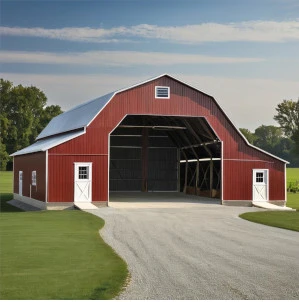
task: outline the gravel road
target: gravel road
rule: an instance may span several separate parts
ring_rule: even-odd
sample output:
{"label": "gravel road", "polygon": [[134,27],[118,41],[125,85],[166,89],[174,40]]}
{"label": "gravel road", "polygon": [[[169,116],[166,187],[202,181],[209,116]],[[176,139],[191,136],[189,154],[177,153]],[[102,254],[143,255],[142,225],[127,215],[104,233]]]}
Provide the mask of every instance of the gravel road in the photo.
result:
{"label": "gravel road", "polygon": [[252,223],[237,217],[240,213],[258,210],[254,208],[232,207],[204,204],[196,204],[191,207],[185,208],[103,208],[87,211],[103,218],[106,222],[105,227],[101,230],[101,234],[106,242],[113,247],[120,256],[127,262],[131,276],[131,282],[125,291],[117,299],[253,299],[299,299],[299,233]]}

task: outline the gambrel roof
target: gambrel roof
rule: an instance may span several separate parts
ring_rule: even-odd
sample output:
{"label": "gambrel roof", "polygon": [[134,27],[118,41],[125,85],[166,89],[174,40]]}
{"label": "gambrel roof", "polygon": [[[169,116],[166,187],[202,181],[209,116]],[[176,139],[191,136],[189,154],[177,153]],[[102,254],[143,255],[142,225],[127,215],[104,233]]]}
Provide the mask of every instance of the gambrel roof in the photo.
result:
{"label": "gambrel roof", "polygon": [[94,118],[104,107],[111,99],[116,92],[111,93],[107,94],[96,99],[83,104],[77,106],[72,109],[61,114],[52,119],[43,131],[38,135],[37,140],[45,138],[51,136],[87,127]]}
{"label": "gambrel roof", "polygon": [[143,84],[165,76],[171,77],[165,74],[159,76],[142,82],[129,87],[112,92],[93,100],[79,105],[75,107],[70,110],[65,112],[54,118],[53,118],[43,131],[38,135],[37,140],[61,133],[64,133],[70,131],[87,127],[101,111],[110,101],[116,94]]}
{"label": "gambrel roof", "polygon": [[202,92],[196,88],[177,79],[167,74],[161,75],[120,90],[115,91],[90,101],[79,105],[53,118],[43,131],[38,136],[34,144],[12,154],[10,156],[15,156],[20,155],[48,150],[58,145],[68,141],[85,133],[87,128],[90,124],[113,98],[116,94],[133,88],[163,77],[166,76],[195,90],[210,97],[219,107],[226,117],[246,143],[247,145],[283,162],[288,164],[288,162],[255,146],[251,145],[244,136],[228,117],[213,97]]}
{"label": "gambrel roof", "polygon": [[26,154],[38,152],[42,152],[50,149],[56,146],[68,141],[85,133],[85,131],[83,130],[80,130],[69,133],[66,133],[46,138],[47,139],[40,140],[29,146],[10,155],[14,156]]}

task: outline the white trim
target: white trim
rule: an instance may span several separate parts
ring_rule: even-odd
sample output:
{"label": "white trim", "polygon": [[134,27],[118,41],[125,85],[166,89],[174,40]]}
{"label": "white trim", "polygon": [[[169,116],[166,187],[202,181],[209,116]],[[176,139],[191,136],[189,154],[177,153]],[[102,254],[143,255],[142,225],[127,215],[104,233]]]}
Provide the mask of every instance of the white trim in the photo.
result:
{"label": "white trim", "polygon": [[45,175],[46,173],[45,178],[45,201],[47,204],[48,200],[48,150],[46,150],[46,160]]}
{"label": "white trim", "polygon": [[[108,201],[107,203],[109,207],[110,198],[109,195],[110,190],[109,189],[110,169],[110,138],[111,134],[122,122],[127,116],[161,116],[171,117],[192,118],[204,118],[207,123],[219,140],[221,144],[221,158],[223,159],[223,142],[220,139],[217,133],[210,124],[207,120],[205,116],[182,115],[174,115],[170,114],[166,115],[156,114],[125,114],[123,117],[115,127],[109,132],[108,139],[108,189]],[[222,173],[221,178],[221,190],[222,200],[223,198],[223,189],[222,191],[223,185],[223,161],[222,159],[221,164],[222,162],[221,173]],[[120,191],[110,191],[113,192],[122,192]],[[166,73],[162,76],[167,75]],[[128,191],[123,191],[126,192]],[[135,191],[138,192],[140,191]]]}
{"label": "white trim", "polygon": [[13,159],[13,179],[12,186],[13,184],[12,191],[14,194],[15,192],[14,193],[15,179],[15,169],[14,156]]}
{"label": "white trim", "polygon": [[285,196],[285,200],[283,201],[287,202],[287,175],[286,166],[286,162],[284,165],[284,178],[285,180],[284,179],[285,186],[284,191],[285,195],[284,193]]}
{"label": "white trim", "polygon": [[31,185],[33,186],[37,186],[37,174],[36,170],[32,170],[34,171],[31,171]]}
{"label": "white trim", "polygon": [[[76,197],[75,192],[76,194],[76,187],[75,185],[76,181],[80,181],[80,180],[77,176],[77,168],[81,166],[89,167],[88,172],[88,179],[90,182],[90,193],[89,200],[87,201],[83,201],[84,202],[92,202],[92,197],[93,193],[92,188],[92,183],[93,179],[92,174],[92,162],[76,162],[72,163],[74,164],[74,202],[77,202]],[[79,202],[83,202],[81,201],[79,201]]]}
{"label": "white trim", "polygon": [[110,196],[110,133],[112,133],[113,132],[115,128],[109,133],[108,138],[108,147],[107,166],[108,171],[107,175],[108,179],[107,181],[108,185],[107,184],[108,189],[107,196],[108,197],[107,200],[107,205],[109,208]]}
{"label": "white trim", "polygon": [[[170,99],[170,87],[168,86],[155,86],[155,99]],[[162,97],[158,96],[158,90],[159,88],[166,89],[167,89],[167,97]]]}
{"label": "white trim", "polygon": [[274,164],[274,162],[267,161],[263,160],[249,159],[223,159],[226,161],[232,161],[247,162],[261,162],[270,164]]}
{"label": "white trim", "polygon": [[128,115],[127,113],[114,128],[109,132],[108,137],[108,157],[107,155],[108,164],[107,162],[108,168],[108,196],[107,205],[109,208],[110,198],[110,193],[109,195],[110,189],[110,136],[111,134],[121,123]]}
{"label": "white trim", "polygon": [[254,200],[254,184],[256,183],[255,178],[256,180],[256,172],[266,172],[267,175],[266,180],[266,194],[267,194],[265,202],[269,202],[269,169],[266,169],[261,168],[257,169],[252,169],[252,201],[256,201],[258,200]]}
{"label": "white trim", "polygon": [[223,171],[224,163],[224,159],[223,157],[224,153],[223,149],[224,151],[224,146],[223,148],[224,143],[225,142],[221,141],[221,203],[223,206],[223,198],[224,192],[223,183],[224,185],[223,178],[224,173]]}
{"label": "white trim", "polygon": [[211,158],[213,159],[209,158],[203,158],[199,159],[192,159],[184,160],[180,160],[180,163],[185,163],[186,161],[190,162],[205,161],[212,161],[210,160],[215,161],[219,161],[222,159],[220,158]]}
{"label": "white trim", "polygon": [[[215,141],[215,143],[221,143],[221,158],[212,158],[212,160],[219,160],[223,159],[223,150],[222,146],[223,142],[220,139],[217,133],[210,124],[207,120],[205,116],[180,115],[175,115],[147,114],[125,114],[123,117],[115,127],[109,132],[108,139],[108,207],[109,205],[109,195],[110,189],[109,191],[110,170],[110,138],[111,134],[121,123],[127,116],[164,116],[169,117],[190,118],[201,118],[205,119],[211,129],[218,139],[220,141]],[[223,173],[221,176],[221,194],[223,198],[223,189],[222,191],[223,183]],[[174,147],[151,147],[154,148],[173,148],[174,150]],[[222,163],[221,172],[222,174],[223,166],[223,160],[220,162]],[[133,147],[129,146],[126,148],[141,148],[139,147]],[[172,191],[156,191],[159,192],[172,192]],[[201,159],[203,160],[199,160],[200,161],[204,161],[207,159]],[[120,191],[110,191],[113,192],[122,192]],[[210,158],[206,160],[211,160],[211,158]],[[184,162],[186,161],[182,161],[180,162]],[[173,192],[177,192],[178,191],[174,191]],[[123,191],[126,192],[128,191]],[[138,192],[140,191],[135,191]]]}
{"label": "white trim", "polygon": [[177,148],[177,191],[179,194],[180,190],[180,160],[181,152],[180,148]]}
{"label": "white trim", "polygon": [[[23,170],[19,170],[18,173],[18,195],[23,196],[23,186],[24,188],[23,183],[24,175]],[[20,191],[20,188],[20,175],[22,175],[22,182],[21,180],[22,187]]]}

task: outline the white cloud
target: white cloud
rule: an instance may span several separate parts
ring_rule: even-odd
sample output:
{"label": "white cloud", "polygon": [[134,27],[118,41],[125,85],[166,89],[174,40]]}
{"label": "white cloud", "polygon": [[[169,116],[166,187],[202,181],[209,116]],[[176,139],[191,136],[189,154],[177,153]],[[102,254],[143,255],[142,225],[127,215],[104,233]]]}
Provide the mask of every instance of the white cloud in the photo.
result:
{"label": "white cloud", "polygon": [[78,53],[60,53],[38,52],[14,51],[0,51],[0,62],[5,63],[32,63],[55,64],[89,65],[115,66],[150,65],[154,66],[184,64],[221,63],[238,63],[259,62],[264,60],[261,58],[222,57],[186,54],[155,52],[118,51],[93,51]]}
{"label": "white cloud", "polygon": [[0,27],[0,35],[16,36],[39,37],[72,41],[91,42],[122,42],[132,38],[159,39],[179,43],[192,43],[213,42],[236,41],[265,42],[274,42],[295,41],[299,41],[299,20],[291,21],[251,21],[235,23],[205,23],[193,25],[177,26],[160,26],[144,24],[128,27],[99,28],[81,27],[82,28],[71,27],[52,29],[40,28]]}
{"label": "white cloud", "polygon": [[[253,130],[262,124],[275,124],[273,117],[275,113],[275,107],[284,99],[290,99],[297,100],[298,96],[298,82],[294,81],[261,79],[254,79],[217,77],[185,74],[172,74],[177,78],[214,97],[237,127],[243,127]],[[133,76],[100,74],[101,75],[51,75],[29,74],[2,73],[0,76],[8,80],[13,81],[14,85],[20,84],[25,85],[34,85],[44,91],[48,98],[48,104],[58,104],[65,110],[69,109],[74,106],[97,97],[116,90],[133,85],[145,79],[151,78],[152,75],[143,75],[142,78],[138,75]]]}

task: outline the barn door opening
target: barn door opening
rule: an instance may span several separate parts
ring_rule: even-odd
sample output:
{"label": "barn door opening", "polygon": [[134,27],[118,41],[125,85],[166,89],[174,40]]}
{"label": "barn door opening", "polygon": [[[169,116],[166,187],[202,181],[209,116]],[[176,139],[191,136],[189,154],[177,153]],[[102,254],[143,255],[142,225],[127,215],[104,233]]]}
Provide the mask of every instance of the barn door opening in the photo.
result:
{"label": "barn door opening", "polygon": [[19,171],[19,195],[23,196],[22,195],[22,191],[23,183],[23,171]]}
{"label": "barn door opening", "polygon": [[126,191],[145,192],[183,192],[187,194],[209,197],[220,198],[221,194],[221,142],[204,118],[198,117],[166,116],[150,115],[127,115],[110,135],[110,155],[109,192],[122,192]]}
{"label": "barn door opening", "polygon": [[92,200],[91,195],[92,197],[92,163],[75,163],[74,170],[74,201],[81,202],[91,202]]}
{"label": "barn door opening", "polygon": [[268,201],[268,170],[256,169],[254,169],[253,172],[253,201]]}

